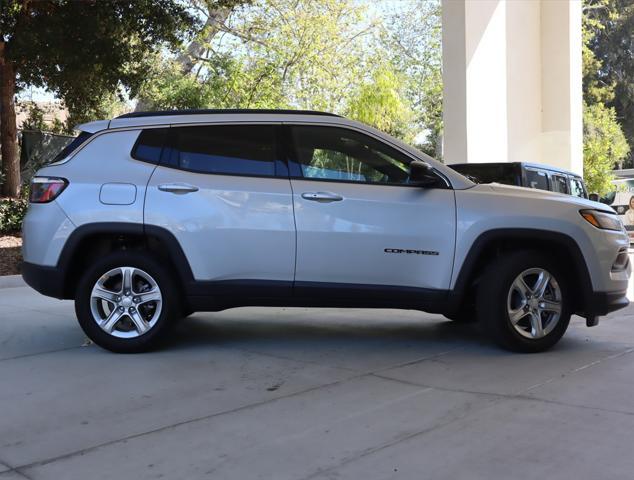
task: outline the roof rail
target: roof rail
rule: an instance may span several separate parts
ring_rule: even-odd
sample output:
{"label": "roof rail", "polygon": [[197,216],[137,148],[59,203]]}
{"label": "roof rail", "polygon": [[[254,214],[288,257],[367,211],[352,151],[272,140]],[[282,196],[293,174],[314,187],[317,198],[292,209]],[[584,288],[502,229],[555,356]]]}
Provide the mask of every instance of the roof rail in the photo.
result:
{"label": "roof rail", "polygon": [[308,110],[273,109],[183,109],[181,110],[144,111],[126,113],[117,117],[118,119],[160,116],[194,115],[199,114],[252,114],[256,113],[267,114],[286,114],[309,115],[315,115],[341,117],[332,113]]}

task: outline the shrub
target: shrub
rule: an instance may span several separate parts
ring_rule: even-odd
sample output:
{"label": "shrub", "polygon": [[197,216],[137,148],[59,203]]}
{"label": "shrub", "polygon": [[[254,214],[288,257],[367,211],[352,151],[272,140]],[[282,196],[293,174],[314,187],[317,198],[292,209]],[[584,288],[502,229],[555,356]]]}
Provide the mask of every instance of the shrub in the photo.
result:
{"label": "shrub", "polygon": [[22,227],[22,222],[27,211],[28,203],[29,190],[28,186],[23,186],[20,198],[6,198],[0,199],[0,234],[17,233],[21,231]]}
{"label": "shrub", "polygon": [[20,231],[22,227],[22,222],[28,206],[28,201],[20,198],[19,199],[13,198],[7,198],[0,200],[0,233],[15,233]]}

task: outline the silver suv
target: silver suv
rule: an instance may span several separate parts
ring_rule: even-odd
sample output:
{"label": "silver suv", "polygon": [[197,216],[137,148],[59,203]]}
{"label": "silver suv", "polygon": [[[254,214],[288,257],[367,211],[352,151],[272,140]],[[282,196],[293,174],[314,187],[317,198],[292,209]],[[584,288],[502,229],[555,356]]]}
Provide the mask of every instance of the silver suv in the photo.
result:
{"label": "silver suv", "polygon": [[478,319],[497,342],[512,350],[534,352],[553,346],[565,332],[573,312],[586,317],[588,326],[596,325],[598,317],[629,304],[625,295],[630,271],[627,234],[613,211],[600,203],[555,193],[496,184],[477,185],[415,149],[368,126],[330,114],[300,111],[204,111],[135,113],[79,126],[81,133],[56,162],[40,170],[31,185],[31,203],[24,223],[23,276],[32,287],[49,296],[74,300],[80,325],[93,342],[116,352],[142,351],[157,345],[177,319],[194,311],[213,311],[247,305],[408,308],[443,314],[456,322]]}

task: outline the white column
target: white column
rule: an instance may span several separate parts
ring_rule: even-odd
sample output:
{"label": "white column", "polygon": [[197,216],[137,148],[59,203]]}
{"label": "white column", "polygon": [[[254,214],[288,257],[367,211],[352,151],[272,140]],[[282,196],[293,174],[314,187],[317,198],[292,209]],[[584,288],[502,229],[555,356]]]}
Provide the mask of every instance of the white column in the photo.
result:
{"label": "white column", "polygon": [[521,161],[550,164],[582,173],[581,59],[581,0],[443,0],[444,154],[445,163]]}

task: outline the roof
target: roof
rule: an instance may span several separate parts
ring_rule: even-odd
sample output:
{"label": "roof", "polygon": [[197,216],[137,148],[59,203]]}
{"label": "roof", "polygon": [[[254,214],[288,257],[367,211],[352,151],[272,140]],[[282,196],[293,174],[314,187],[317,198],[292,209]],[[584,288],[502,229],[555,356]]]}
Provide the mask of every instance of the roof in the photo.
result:
{"label": "roof", "polygon": [[255,114],[259,113],[266,114],[283,114],[312,115],[341,117],[333,113],[309,110],[272,109],[183,109],[181,110],[143,111],[126,113],[117,117],[118,119],[127,118],[153,117],[160,116],[195,115],[224,114]]}

